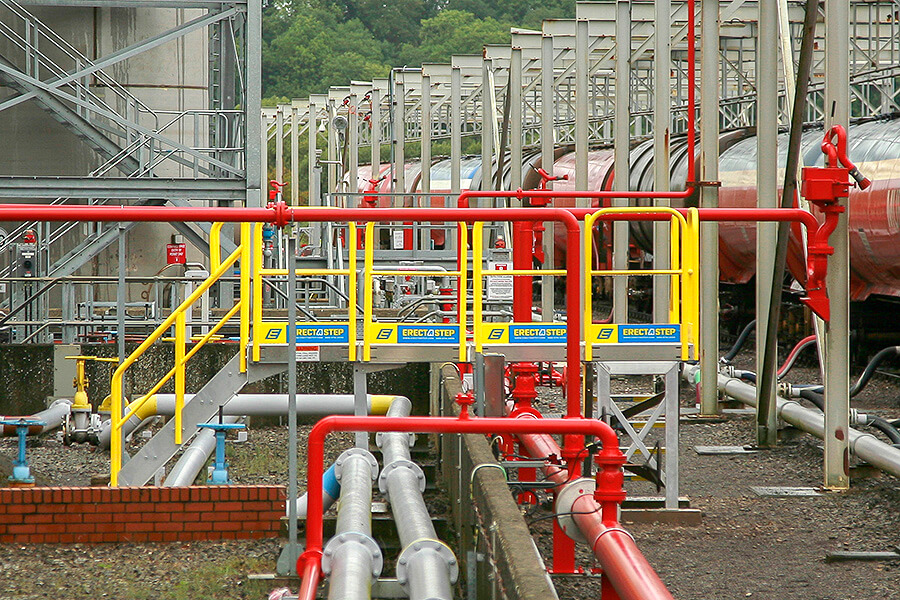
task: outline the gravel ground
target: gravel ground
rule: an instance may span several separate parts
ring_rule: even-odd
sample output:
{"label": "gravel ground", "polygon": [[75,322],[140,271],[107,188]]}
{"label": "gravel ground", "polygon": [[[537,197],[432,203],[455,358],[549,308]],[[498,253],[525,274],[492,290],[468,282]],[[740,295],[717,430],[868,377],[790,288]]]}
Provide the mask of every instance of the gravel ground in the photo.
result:
{"label": "gravel ground", "polygon": [[[675,596],[681,600],[749,598],[796,600],[875,600],[900,598],[898,562],[825,563],[826,552],[838,550],[885,551],[900,546],[900,480],[891,476],[854,474],[852,489],[846,493],[828,493],[812,497],[762,498],[751,492],[750,485],[818,487],[822,480],[821,441],[804,434],[783,443],[777,449],[733,456],[697,456],[694,445],[743,445],[753,443],[753,417],[738,415],[717,423],[690,421],[681,426],[681,491],[704,516],[699,527],[628,524],[640,547]],[[0,545],[0,599],[53,598],[63,593],[72,599],[117,598],[179,599],[198,596],[225,598],[264,598],[271,585],[247,580],[248,572],[273,572],[283,540],[86,546]],[[248,441],[228,447],[232,478],[243,484],[285,484],[287,474],[286,427],[252,428]],[[85,485],[92,475],[109,470],[106,455],[83,446],[65,447],[52,436],[29,445],[29,459],[37,476],[61,485]],[[895,380],[877,375],[853,405],[887,417],[900,418],[900,388]],[[562,599],[599,597],[599,580],[580,576],[554,578]],[[551,520],[535,520],[550,513],[540,508],[528,515],[549,565]],[[544,395],[541,404],[547,412],[560,412],[565,404],[556,389]],[[329,460],[353,442],[350,435],[329,437]],[[788,378],[796,382],[813,382],[818,378],[815,368],[797,367]],[[14,458],[14,440],[0,439],[0,454]],[[652,494],[646,483],[629,483],[630,494]],[[752,357],[746,352],[735,363],[750,369]],[[579,559],[588,567],[592,559],[586,549],[579,549]],[[302,442],[298,457],[301,471],[305,468],[305,448]],[[694,404],[692,392],[683,392],[684,406]],[[619,381],[619,391],[634,386],[634,382]]]}

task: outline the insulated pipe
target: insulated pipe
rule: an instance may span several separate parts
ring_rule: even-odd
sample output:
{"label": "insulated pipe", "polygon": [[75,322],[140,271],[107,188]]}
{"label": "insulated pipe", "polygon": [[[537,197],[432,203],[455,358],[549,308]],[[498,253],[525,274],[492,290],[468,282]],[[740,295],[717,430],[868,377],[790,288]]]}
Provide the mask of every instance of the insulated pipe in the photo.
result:
{"label": "insulated pipe", "polygon": [[[632,536],[619,525],[616,511],[604,512],[592,493],[586,493],[576,498],[570,507],[562,507],[570,512],[576,525],[581,532],[621,600],[673,600],[671,595],[655,571],[637,547]],[[555,440],[548,434],[520,434],[516,436],[532,457],[537,458],[560,455],[561,451]],[[569,482],[569,473],[563,468],[549,463],[542,468],[547,479],[558,485],[555,491],[560,492]],[[521,414],[518,419],[535,417],[529,414]]]}
{"label": "insulated pipe", "polygon": [[374,457],[366,450],[354,448],[344,452],[335,463],[342,493],[335,534],[324,549],[323,571],[330,576],[328,600],[370,600],[372,582],[380,575],[383,561],[379,547],[371,536],[371,515],[372,483],[377,478],[378,464]]}
{"label": "insulated pipe", "polygon": [[[202,429],[184,451],[164,481],[161,487],[173,487],[188,486],[193,483],[216,447],[215,431],[211,429]],[[233,424],[239,421],[239,417],[229,416],[223,418],[223,423]]]}
{"label": "insulated pipe", "polygon": [[[70,412],[72,400],[67,398],[61,398],[54,401],[48,408],[33,415],[27,416],[0,416],[4,420],[21,418],[40,421],[46,424],[42,426],[36,425],[28,428],[28,435],[40,435],[63,425]],[[0,437],[17,435],[16,427],[7,425],[5,426],[0,426]]]}
{"label": "insulated pipe", "polygon": [[[223,416],[287,416],[288,395],[284,394],[238,394],[223,406]],[[323,416],[331,414],[354,414],[354,396],[350,394],[327,395],[319,394],[297,394],[297,413],[306,416]],[[145,419],[158,415],[170,416],[175,414],[175,394],[155,394],[146,400],[137,411],[123,426],[125,436],[134,431]],[[385,395],[368,395],[369,414],[384,414],[392,401],[399,396]],[[110,420],[103,423],[99,438],[99,446],[104,449],[110,446]],[[194,398],[195,394],[185,394],[185,406]]]}
{"label": "insulated pipe", "polygon": [[[386,432],[377,436],[376,440],[384,456],[384,468],[379,479],[379,487],[388,497],[403,549],[398,560],[398,580],[408,590],[411,600],[449,600],[453,598],[452,585],[456,580],[458,569],[455,557],[449,547],[439,541],[422,495],[425,487],[425,478],[421,468],[410,460],[410,448],[413,438],[407,433]],[[388,410],[387,417],[408,418],[411,410],[411,402],[405,398],[397,398]]]}
{"label": "insulated pipe", "polygon": [[[341,490],[341,486],[337,479],[335,472],[335,465],[333,464],[325,472],[323,476],[322,487],[322,501],[323,513],[330,509],[340,496]],[[304,493],[295,499],[297,519],[306,519],[308,507],[308,493]],[[286,515],[289,519],[290,508],[289,503],[286,503]]]}
{"label": "insulated pipe", "polygon": [[[871,434],[862,432],[849,428],[849,449],[861,459],[878,468],[900,477],[900,449],[884,443]],[[824,415],[818,411],[805,408],[794,400],[787,400],[777,395],[777,415],[786,422],[821,439],[824,435],[825,429]],[[751,406],[755,406],[755,387],[736,379],[720,374],[718,378],[718,388],[729,396]],[[697,366],[689,365],[684,368],[683,376],[688,383],[693,381]]]}

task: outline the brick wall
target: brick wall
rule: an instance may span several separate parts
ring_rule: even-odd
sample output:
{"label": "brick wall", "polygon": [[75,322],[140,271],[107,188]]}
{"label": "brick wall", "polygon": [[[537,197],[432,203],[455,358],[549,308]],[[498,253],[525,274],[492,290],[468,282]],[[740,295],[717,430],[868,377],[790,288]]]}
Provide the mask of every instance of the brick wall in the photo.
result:
{"label": "brick wall", "polygon": [[280,521],[285,512],[285,488],[281,486],[202,486],[175,488],[143,487],[62,487],[0,488],[0,543],[82,543],[215,540],[278,537],[280,529]]}

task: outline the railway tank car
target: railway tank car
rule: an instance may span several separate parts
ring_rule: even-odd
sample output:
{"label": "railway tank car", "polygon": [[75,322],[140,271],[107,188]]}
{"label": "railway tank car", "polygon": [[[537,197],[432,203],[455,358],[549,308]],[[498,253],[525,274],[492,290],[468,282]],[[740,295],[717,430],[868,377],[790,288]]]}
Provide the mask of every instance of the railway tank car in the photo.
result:
{"label": "railway tank car", "polygon": [[[900,118],[893,117],[851,125],[848,134],[848,155],[873,184],[865,191],[851,187],[850,202],[851,300],[863,301],[872,297],[900,300]],[[719,141],[721,186],[718,200],[721,207],[754,207],[756,203],[756,138],[752,129],[722,133]],[[755,273],[756,227],[751,223],[722,223],[719,228],[720,242],[720,275],[723,282],[741,284],[749,282]],[[632,190],[653,190],[653,149],[651,140],[637,143],[630,151],[630,186]],[[608,148],[590,151],[588,157],[588,191],[612,190],[614,178],[614,150]],[[429,206],[446,205],[451,167],[447,158],[439,158],[431,165],[432,197]],[[675,138],[670,147],[671,190],[677,191],[685,189],[687,166],[685,138]],[[824,158],[820,148],[823,130],[820,125],[808,128],[802,135],[801,153],[804,166],[823,166]],[[555,151],[554,175],[568,175],[568,180],[553,182],[554,190],[575,190],[575,154],[569,149],[560,148]],[[461,189],[478,190],[481,186],[481,157],[466,157],[461,164]],[[787,266],[798,281],[804,283],[805,267],[798,232],[793,231]],[[369,182],[369,166],[361,166],[357,190],[389,192],[389,165],[382,165],[380,176],[386,176],[374,187]],[[534,169],[541,166],[539,155],[526,155],[523,167],[524,189],[536,189],[540,180]],[[631,233],[633,246],[650,252],[652,244],[649,223],[632,223]],[[405,167],[407,193],[421,191],[421,164],[411,160]],[[601,227],[596,234],[595,265],[609,260],[607,244],[602,243],[609,231]],[[782,181],[789,134],[783,133],[778,136],[779,181]],[[564,264],[566,245],[560,231],[555,237],[555,263]],[[552,205],[559,207],[574,206],[573,199],[556,199]],[[433,233],[435,247],[441,247],[443,230]],[[503,187],[508,189],[509,169],[505,164],[503,171]],[[682,204],[696,207],[696,194]],[[382,197],[376,203],[387,207],[392,200]],[[639,199],[638,206],[650,203]]]}

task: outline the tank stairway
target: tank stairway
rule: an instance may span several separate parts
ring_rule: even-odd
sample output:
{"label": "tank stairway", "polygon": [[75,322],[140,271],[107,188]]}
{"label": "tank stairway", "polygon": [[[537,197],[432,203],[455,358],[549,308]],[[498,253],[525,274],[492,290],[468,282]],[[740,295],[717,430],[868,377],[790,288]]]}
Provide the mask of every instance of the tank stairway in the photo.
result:
{"label": "tank stairway", "polygon": [[[182,415],[182,442],[186,443],[199,431],[197,424],[207,422],[214,418],[220,406],[224,406],[246,385],[283,372],[287,365],[283,363],[248,363],[246,373],[240,373],[240,354],[236,354],[196,395],[184,408]],[[162,429],[152,438],[129,460],[123,466],[118,475],[120,486],[142,486],[149,482],[160,469],[178,452],[182,445],[175,442],[175,419],[170,419]]]}

